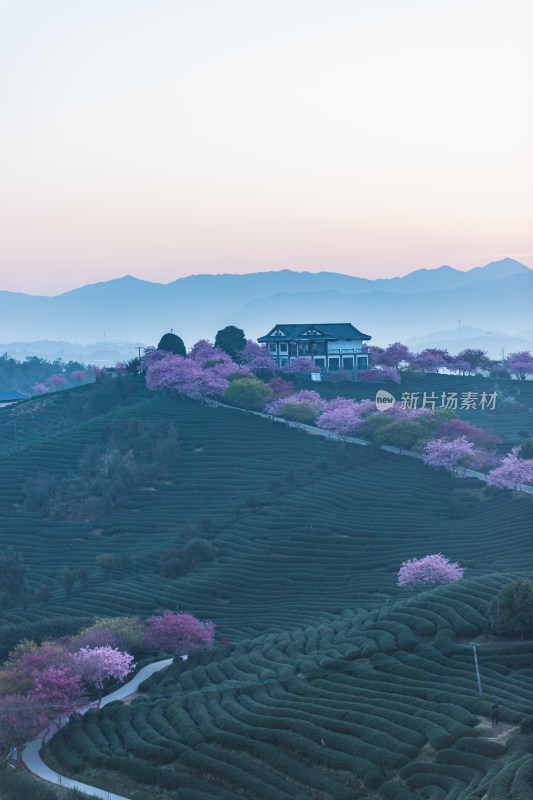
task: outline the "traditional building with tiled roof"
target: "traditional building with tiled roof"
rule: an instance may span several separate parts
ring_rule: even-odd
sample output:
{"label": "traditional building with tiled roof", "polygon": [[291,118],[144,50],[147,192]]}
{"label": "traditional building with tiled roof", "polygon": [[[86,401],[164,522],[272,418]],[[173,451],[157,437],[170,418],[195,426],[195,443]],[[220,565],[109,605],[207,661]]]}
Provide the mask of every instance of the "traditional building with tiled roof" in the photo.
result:
{"label": "traditional building with tiled roof", "polygon": [[369,335],[362,333],[350,323],[329,323],[327,324],[278,324],[266,335],[258,338],[258,342],[264,343],[277,366],[281,367],[298,357],[305,356],[310,357],[315,364],[327,372],[343,371],[353,373],[368,368],[368,354],[362,343],[371,339]]}

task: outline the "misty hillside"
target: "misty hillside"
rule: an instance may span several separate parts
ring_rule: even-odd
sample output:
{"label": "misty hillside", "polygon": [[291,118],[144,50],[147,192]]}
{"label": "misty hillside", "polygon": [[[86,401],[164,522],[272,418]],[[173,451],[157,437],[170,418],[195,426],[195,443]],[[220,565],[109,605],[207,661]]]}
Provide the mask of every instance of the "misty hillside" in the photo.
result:
{"label": "misty hillside", "polygon": [[0,291],[0,339],[6,342],[57,339],[85,344],[102,341],[157,343],[163,331],[173,328],[189,346],[200,337],[213,337],[218,329],[228,324],[236,324],[244,329],[248,337],[255,338],[267,332],[275,322],[320,319],[349,320],[373,337],[376,344],[423,335],[435,329],[451,329],[460,323],[488,330],[501,330],[508,334],[530,327],[533,292],[533,271],[510,258],[465,272],[443,267],[433,270],[418,270],[401,278],[370,280],[340,274],[295,272],[288,270],[240,275],[201,275],[182,278],[166,285],[139,280],[130,276],[87,286],[53,297],[34,296]]}

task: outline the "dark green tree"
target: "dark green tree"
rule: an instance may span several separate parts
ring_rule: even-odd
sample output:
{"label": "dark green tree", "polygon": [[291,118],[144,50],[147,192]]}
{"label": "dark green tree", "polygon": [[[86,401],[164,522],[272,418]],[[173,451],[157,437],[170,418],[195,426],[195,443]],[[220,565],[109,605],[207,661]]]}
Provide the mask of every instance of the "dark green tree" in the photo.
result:
{"label": "dark green tree", "polygon": [[162,350],[185,357],[186,355],[186,349],[183,341],[180,337],[173,333],[165,333],[162,337],[158,344],[157,349]]}
{"label": "dark green tree", "polygon": [[227,353],[231,358],[235,358],[236,354],[244,349],[246,345],[246,338],[243,330],[234,326],[228,326],[218,331],[215,338],[215,346]]}
{"label": "dark green tree", "polygon": [[492,600],[489,605],[488,614],[491,626],[496,633],[505,635],[518,636],[523,639],[525,634],[533,634],[533,582],[526,578],[519,578],[504,586]]}
{"label": "dark green tree", "polygon": [[19,553],[10,546],[0,555],[0,592],[4,597],[4,601],[8,606],[12,606],[22,599],[24,593],[27,589],[26,576],[27,570]]}
{"label": "dark green tree", "polygon": [[182,561],[186,570],[192,570],[203,563],[214,561],[216,557],[216,551],[212,544],[204,539],[196,538],[188,541],[183,548],[182,553]]}

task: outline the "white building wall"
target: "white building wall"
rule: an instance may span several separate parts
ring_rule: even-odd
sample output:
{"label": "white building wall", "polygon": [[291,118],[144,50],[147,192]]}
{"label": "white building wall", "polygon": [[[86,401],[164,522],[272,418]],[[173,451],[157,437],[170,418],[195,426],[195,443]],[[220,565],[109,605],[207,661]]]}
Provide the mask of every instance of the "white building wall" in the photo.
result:
{"label": "white building wall", "polygon": [[333,341],[328,341],[328,350],[332,350],[336,351],[339,350],[342,352],[357,350],[355,351],[362,351],[362,339],[344,340],[339,340]]}

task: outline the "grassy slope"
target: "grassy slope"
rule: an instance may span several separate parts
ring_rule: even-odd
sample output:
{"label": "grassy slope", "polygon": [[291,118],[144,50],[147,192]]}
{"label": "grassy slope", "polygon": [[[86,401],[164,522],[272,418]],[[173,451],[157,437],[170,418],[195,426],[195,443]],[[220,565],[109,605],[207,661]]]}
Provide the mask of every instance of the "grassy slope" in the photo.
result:
{"label": "grassy slope", "polygon": [[[217,647],[202,665],[193,660],[183,675],[170,675],[156,692],[177,696],[170,710],[138,700],[137,714],[94,724],[89,732],[102,752],[96,756],[82,736],[68,739],[64,748],[96,758],[100,771],[106,751],[144,758],[146,783],[154,783],[154,754],[125,730],[139,731],[147,714],[156,714],[158,734],[181,745],[170,752],[170,772],[180,777],[187,799],[213,796],[258,798],[289,796],[325,800],[344,797],[473,797],[465,787],[500,786],[506,766],[516,772],[523,742],[500,760],[471,740],[485,741],[477,725],[497,696],[508,724],[518,721],[531,679],[526,662],[490,652],[481,658],[489,695],[483,704],[478,703],[470,651],[455,646],[455,637],[472,637],[484,626],[483,607],[505,576],[486,576],[499,572],[532,574],[533,566],[529,540],[533,509],[529,498],[514,499],[509,493],[486,494],[479,482],[459,480],[424,467],[420,462],[368,448],[346,447],[231,410],[203,408],[197,404],[140,393],[129,405],[40,439],[0,464],[0,507],[3,523],[2,544],[12,543],[30,566],[34,582],[55,582],[61,566],[93,568],[90,584],[67,600],[57,588],[51,606],[6,611],[4,621],[29,621],[56,615],[148,613],[161,606],[178,607],[216,621],[219,634],[234,643],[228,648]],[[178,427],[181,444],[172,465],[134,492],[122,512],[91,523],[54,522],[20,509],[24,479],[40,470],[60,475],[73,471],[85,444],[97,441],[99,432],[111,419],[130,415],[167,419]],[[467,566],[469,579],[459,587],[449,587],[396,606],[395,574],[403,559],[439,550]],[[156,566],[162,548],[180,541],[179,528],[203,515],[210,516],[218,560],[177,581],[161,580]],[[92,566],[99,551],[133,555],[133,575],[105,582]],[[450,520],[447,509],[451,498],[464,504],[465,519]],[[525,794],[494,794],[490,788],[487,800],[506,797],[527,798]],[[140,738],[167,748],[153,733],[144,732]],[[133,763],[113,762],[115,769],[132,772]],[[243,757],[255,740],[268,744]],[[486,769],[496,770],[488,785],[481,779]],[[135,773],[142,782],[142,768],[135,762]],[[395,742],[380,735],[394,731]],[[170,788],[163,796],[178,797]]]}

